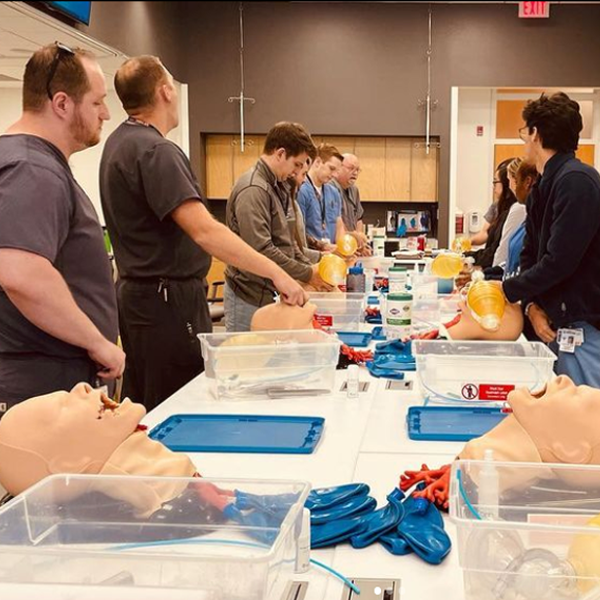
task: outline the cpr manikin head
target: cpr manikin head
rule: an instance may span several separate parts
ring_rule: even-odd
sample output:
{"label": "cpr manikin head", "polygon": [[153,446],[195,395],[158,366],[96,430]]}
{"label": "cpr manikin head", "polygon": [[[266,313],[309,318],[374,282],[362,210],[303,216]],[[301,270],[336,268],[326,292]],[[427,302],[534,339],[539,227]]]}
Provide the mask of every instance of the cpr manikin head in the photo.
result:
{"label": "cpr manikin head", "polygon": [[545,393],[538,398],[525,389],[518,389],[510,394],[510,403],[515,417],[526,430],[534,442],[540,454],[542,461],[549,462],[575,464],[600,464],[600,431],[598,424],[600,417],[600,390],[585,385],[577,386],[569,377],[561,375],[557,377],[548,384]]}
{"label": "cpr manikin head", "polygon": [[460,321],[447,329],[449,337],[454,340],[509,341],[516,341],[523,331],[523,316],[520,306],[513,304],[506,304],[505,311],[499,329],[495,331],[490,331],[483,328],[475,319],[465,302],[460,302],[459,307],[461,311],[461,316]]}
{"label": "cpr manikin head", "polygon": [[[174,453],[160,443],[149,439],[146,432],[137,428],[146,411],[144,407],[127,399],[118,404],[85,383],[79,383],[70,392],[62,391],[26,400],[10,409],[0,421],[0,483],[11,495],[17,495],[47,476],[55,474],[95,474],[189,477],[196,472],[188,456]],[[178,495],[179,483],[162,482],[138,487],[134,498],[125,497],[143,515],[159,507],[162,502]],[[127,494],[115,486],[110,495],[123,499]],[[87,490],[73,489],[70,493],[73,497]]]}
{"label": "cpr manikin head", "polygon": [[30,399],[15,406],[8,411],[0,423],[0,481],[10,493],[17,494],[48,475],[59,473],[98,474],[108,458],[125,439],[132,434],[145,414],[144,406],[126,400],[119,405],[85,383],[77,384],[70,392],[61,391]]}
{"label": "cpr manikin head", "polygon": [[[535,395],[523,388],[512,391],[508,396],[508,402],[513,412],[497,426],[486,434],[467,443],[459,458],[482,460],[486,449],[493,449],[494,459],[500,461],[559,463],[578,465],[600,465],[600,431],[597,425],[600,419],[600,389],[575,385],[569,377],[562,375],[549,382],[544,393]],[[584,487],[593,487],[598,485],[597,475],[581,471],[560,470],[555,474],[574,485]],[[523,483],[513,479],[502,487],[514,486]]]}
{"label": "cpr manikin head", "polygon": [[313,320],[317,307],[313,304],[308,302],[302,307],[295,305],[293,306],[278,302],[260,308],[255,312],[251,322],[251,331],[283,330],[313,329]]}

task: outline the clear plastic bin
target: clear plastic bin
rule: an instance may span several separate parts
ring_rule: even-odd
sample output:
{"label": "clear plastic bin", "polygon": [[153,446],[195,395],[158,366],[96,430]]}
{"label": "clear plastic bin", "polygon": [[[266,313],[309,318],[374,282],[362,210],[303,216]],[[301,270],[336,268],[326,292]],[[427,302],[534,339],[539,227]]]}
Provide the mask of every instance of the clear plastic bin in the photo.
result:
{"label": "clear plastic bin", "polygon": [[315,316],[322,327],[327,330],[338,331],[355,331],[360,329],[360,326],[364,321],[367,293],[327,293],[311,292],[309,295],[309,301],[317,306]]}
{"label": "clear plastic bin", "polygon": [[600,598],[600,467],[557,464],[514,463],[487,461],[461,461],[453,463],[450,490],[450,516],[457,529],[459,565],[463,568],[466,600],[591,600]]}
{"label": "clear plastic bin", "polygon": [[412,320],[413,332],[417,334],[439,328],[441,324],[445,324],[453,320],[459,312],[459,303],[461,298],[459,294],[438,294],[437,296],[418,298],[413,299],[412,310]]}
{"label": "clear plastic bin", "polygon": [[388,275],[390,267],[394,265],[394,257],[374,256],[368,257],[361,257],[357,260],[357,264],[362,264],[364,269],[377,269],[378,274]]}
{"label": "clear plastic bin", "polygon": [[230,333],[199,334],[205,366],[205,373],[218,399],[246,399],[277,398],[289,396],[330,394],[333,389],[335,380],[335,371],[339,358],[340,341],[334,336],[322,331],[312,330],[295,330]]}
{"label": "clear plastic bin", "polygon": [[[0,587],[2,598],[9,600],[29,600],[36,598],[95,600],[280,600],[287,582],[293,578],[304,503],[309,490],[308,483],[289,481],[216,480],[62,475],[49,477],[0,508]],[[189,501],[179,519],[159,520],[156,515],[139,517],[128,501],[116,499],[147,493],[153,487],[172,484],[184,497],[197,494],[193,486],[214,485],[227,490],[241,490],[259,495],[276,495],[280,506],[264,525],[253,525],[252,518],[261,511],[244,510],[244,519],[226,520],[218,509],[191,510]],[[177,507],[182,497],[177,495],[168,505]],[[174,514],[177,508],[161,513]]]}
{"label": "clear plastic bin", "polygon": [[503,403],[512,389],[526,387],[533,393],[541,391],[553,376],[553,364],[557,357],[542,342],[445,341],[441,340],[432,341],[418,340],[413,342],[412,350],[416,360],[417,377],[425,403],[438,403],[447,404],[476,402],[482,405],[495,406]]}

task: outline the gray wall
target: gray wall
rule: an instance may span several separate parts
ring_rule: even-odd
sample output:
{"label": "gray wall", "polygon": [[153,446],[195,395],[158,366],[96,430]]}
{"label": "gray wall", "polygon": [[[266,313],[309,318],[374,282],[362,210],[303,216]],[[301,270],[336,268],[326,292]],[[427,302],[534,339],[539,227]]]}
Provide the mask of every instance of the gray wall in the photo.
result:
{"label": "gray wall", "polygon": [[[244,4],[246,95],[256,98],[256,105],[246,107],[248,133],[265,133],[276,120],[298,120],[313,132],[321,134],[392,135],[423,135],[425,128],[424,113],[416,105],[426,92],[427,4],[378,3],[248,2]],[[433,97],[440,102],[432,120],[432,134],[440,137],[440,212],[442,241],[446,241],[449,167],[450,96],[452,86],[600,86],[600,5],[552,4],[550,20],[518,20],[516,4],[433,4]],[[171,70],[190,86],[190,130],[193,165],[202,176],[201,133],[216,132],[229,133],[239,131],[238,106],[227,102],[227,97],[239,94],[239,4],[235,2],[125,2],[115,3],[95,2],[91,34],[129,53],[151,52],[160,54]],[[146,19],[140,22],[137,11],[126,5],[146,5]],[[143,32],[143,22],[150,28]]]}
{"label": "gray wall", "polygon": [[185,19],[185,2],[146,2],[142,1],[116,2],[93,1],[91,11],[90,26],[77,25],[78,29],[128,55],[151,54],[160,56],[171,69],[174,76],[181,81],[185,81],[186,44],[182,40],[187,37],[187,25]]}
{"label": "gray wall", "polygon": [[[256,105],[247,107],[247,131],[263,134],[276,120],[289,119],[303,122],[313,133],[372,135],[423,135],[425,128],[424,112],[416,106],[426,92],[427,4],[371,3],[258,3],[244,3],[246,94],[257,99]],[[448,204],[450,108],[451,86],[600,86],[600,5],[552,5],[550,20],[518,20],[516,4],[486,4],[433,4],[433,96],[439,103],[432,120],[432,134],[440,136],[440,226],[443,242],[447,228]],[[202,166],[200,132],[233,132],[239,129],[237,107],[227,103],[227,97],[239,93],[238,26],[238,3],[226,2],[215,3],[189,2],[188,19],[191,40],[188,46],[186,80],[190,85],[192,157],[197,169]]]}

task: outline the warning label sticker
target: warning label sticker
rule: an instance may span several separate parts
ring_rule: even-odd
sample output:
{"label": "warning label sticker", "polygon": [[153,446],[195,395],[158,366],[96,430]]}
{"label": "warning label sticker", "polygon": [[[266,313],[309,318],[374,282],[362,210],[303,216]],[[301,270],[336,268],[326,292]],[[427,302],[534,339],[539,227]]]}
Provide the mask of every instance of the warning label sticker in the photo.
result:
{"label": "warning label sticker", "polygon": [[479,395],[479,389],[477,385],[470,383],[465,383],[461,389],[461,393],[462,397],[466,400],[474,400],[478,399]]}
{"label": "warning label sticker", "polygon": [[514,385],[501,384],[480,384],[479,389],[479,400],[501,401],[505,401],[509,393],[516,388]]}
{"label": "warning label sticker", "polygon": [[333,315],[331,315],[315,314],[314,319],[318,322],[320,326],[325,327],[332,327],[333,325]]}

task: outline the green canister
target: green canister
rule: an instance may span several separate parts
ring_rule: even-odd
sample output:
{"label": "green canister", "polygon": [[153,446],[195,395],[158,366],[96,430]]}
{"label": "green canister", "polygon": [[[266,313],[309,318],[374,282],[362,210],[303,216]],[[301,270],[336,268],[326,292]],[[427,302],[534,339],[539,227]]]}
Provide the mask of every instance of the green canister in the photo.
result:
{"label": "green canister", "polygon": [[411,316],[412,308],[412,294],[390,293],[387,295],[384,325],[384,331],[387,339],[404,339],[409,338],[412,332],[412,320]]}

